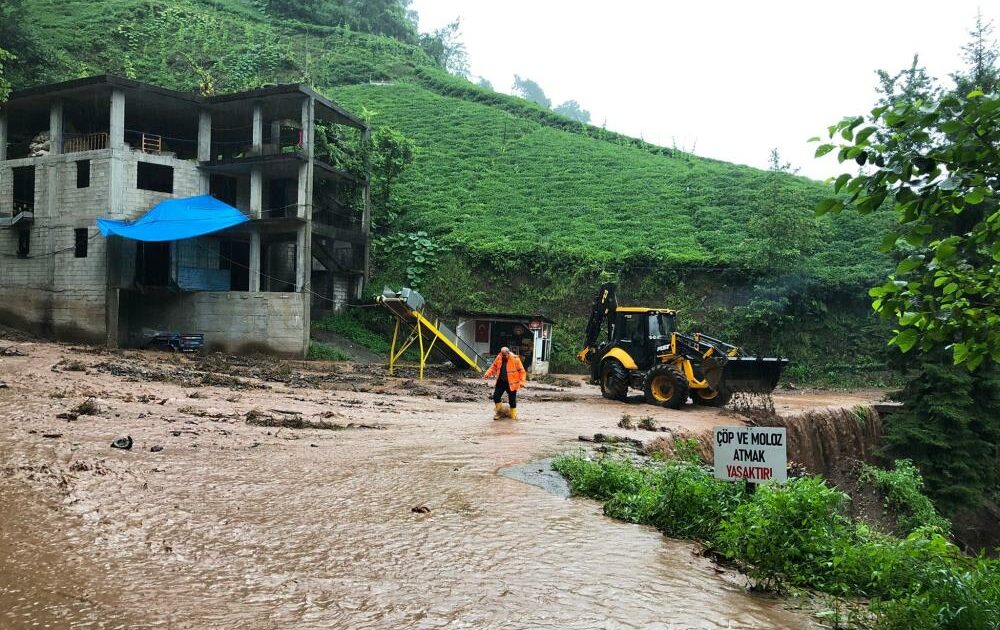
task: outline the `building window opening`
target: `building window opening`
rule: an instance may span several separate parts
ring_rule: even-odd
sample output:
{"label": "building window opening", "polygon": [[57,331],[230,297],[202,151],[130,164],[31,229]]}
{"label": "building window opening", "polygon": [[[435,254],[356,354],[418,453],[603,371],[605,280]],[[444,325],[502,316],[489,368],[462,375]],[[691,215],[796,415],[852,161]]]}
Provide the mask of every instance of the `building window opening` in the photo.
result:
{"label": "building window opening", "polygon": [[138,242],[136,250],[136,283],[141,287],[169,287],[171,259],[169,242]]}
{"label": "building window opening", "polygon": [[223,175],[214,174],[210,176],[210,192],[211,196],[236,208],[237,204],[238,181],[235,178]]}
{"label": "building window opening", "polygon": [[297,188],[298,184],[295,180],[283,179],[275,179],[268,182],[268,199],[267,216],[271,218],[293,217],[296,216],[297,210],[295,206],[297,198]]}
{"label": "building window opening", "polygon": [[30,249],[30,231],[26,230],[22,230],[18,232],[18,240],[16,254],[18,258],[25,259],[29,257]]}
{"label": "building window opening", "polygon": [[76,162],[76,188],[88,188],[90,185],[90,168],[91,164],[90,160],[81,160]]}
{"label": "building window opening", "polygon": [[137,176],[136,187],[140,189],[173,194],[173,167],[145,162],[139,162],[137,165]]}
{"label": "building window opening", "polygon": [[250,242],[224,240],[220,242],[219,267],[230,271],[230,291],[249,291]]}
{"label": "building window opening", "polygon": [[17,214],[21,212],[30,212],[34,210],[35,187],[35,170],[34,166],[25,166],[12,168],[13,182],[13,214]]}
{"label": "building window opening", "polygon": [[88,229],[82,228],[73,230],[75,239],[74,246],[74,254],[76,258],[86,258],[88,253],[88,244],[89,240]]}

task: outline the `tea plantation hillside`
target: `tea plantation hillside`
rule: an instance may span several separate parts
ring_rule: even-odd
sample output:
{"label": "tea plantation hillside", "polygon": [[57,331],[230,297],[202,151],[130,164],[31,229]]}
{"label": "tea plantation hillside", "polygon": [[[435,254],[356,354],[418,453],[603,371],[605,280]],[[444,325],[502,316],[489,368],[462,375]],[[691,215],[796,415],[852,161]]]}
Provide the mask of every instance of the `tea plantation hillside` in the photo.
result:
{"label": "tea plantation hillside", "polygon": [[[686,308],[688,318],[721,335],[796,359],[798,378],[843,381],[853,372],[867,380],[869,367],[881,364],[882,343],[869,336],[880,329],[867,304],[866,287],[885,274],[891,263],[877,252],[883,218],[846,215],[814,222],[815,237],[792,267],[765,270],[755,267],[748,236],[751,219],[775,203],[792,203],[805,216],[828,189],[820,182],[702,158],[573,121],[526,101],[486,90],[446,74],[418,47],[388,37],[273,18],[263,12],[264,2],[241,0],[23,0],[36,48],[9,71],[15,88],[107,72],[179,89],[234,91],[274,82],[309,82],[342,104],[406,135],[416,145],[415,159],[392,189],[392,203],[401,215],[376,244],[377,280],[401,284],[414,263],[424,266],[425,291],[444,312],[459,307],[542,311],[557,319],[562,337],[555,345],[557,367],[569,367],[596,283],[617,277],[629,298]],[[442,250],[426,257],[391,246],[422,230]],[[772,233],[765,239],[795,239],[796,234]]]}
{"label": "tea plantation hillside", "polygon": [[[480,254],[505,253],[533,256],[546,253],[562,258],[601,263],[611,267],[631,259],[673,266],[739,266],[747,222],[755,212],[771,202],[764,188],[766,175],[755,169],[695,157],[687,154],[656,155],[636,147],[601,141],[556,129],[480,104],[442,96],[416,85],[405,83],[394,85],[360,85],[336,88],[333,93],[345,105],[373,110],[376,120],[404,130],[419,148],[415,163],[399,184],[397,202],[414,212],[413,221],[463,249]],[[884,272],[885,262],[876,252],[880,237],[869,220],[846,214],[834,222],[821,222],[823,236],[806,268],[831,285],[869,281]],[[827,191],[813,180],[778,174],[808,212]]]}

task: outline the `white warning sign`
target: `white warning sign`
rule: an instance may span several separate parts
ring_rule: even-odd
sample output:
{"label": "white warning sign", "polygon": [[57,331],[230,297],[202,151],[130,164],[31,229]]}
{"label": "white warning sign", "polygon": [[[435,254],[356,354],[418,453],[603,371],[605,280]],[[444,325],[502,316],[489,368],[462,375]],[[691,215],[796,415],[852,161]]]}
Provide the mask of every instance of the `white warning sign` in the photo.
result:
{"label": "white warning sign", "polygon": [[775,482],[782,483],[786,481],[787,459],[786,429],[773,427],[740,427],[715,427],[713,431],[714,469],[716,478],[733,481],[745,481],[753,483]]}

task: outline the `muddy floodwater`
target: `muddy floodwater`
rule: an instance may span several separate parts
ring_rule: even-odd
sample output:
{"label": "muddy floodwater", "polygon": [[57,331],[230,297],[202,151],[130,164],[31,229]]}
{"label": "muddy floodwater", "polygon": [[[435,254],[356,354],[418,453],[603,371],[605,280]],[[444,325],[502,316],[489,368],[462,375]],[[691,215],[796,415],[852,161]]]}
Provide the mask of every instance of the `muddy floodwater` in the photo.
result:
{"label": "muddy floodwater", "polygon": [[[0,628],[808,628],[815,622],[787,601],[747,594],[743,577],[700,556],[698,546],[665,538],[654,529],[608,520],[594,501],[563,497],[525,472],[500,472],[580,447],[577,436],[601,432],[643,437],[615,427],[623,412],[654,416],[661,427],[695,431],[739,420],[702,407],[675,411],[603,401],[594,387],[531,384],[520,399],[523,422],[493,421],[486,382],[448,376],[421,382],[385,376],[382,368],[321,364],[281,364],[273,368],[154,354],[98,352],[56,344],[22,343],[18,355],[0,358],[0,471]],[[775,397],[778,410],[866,402],[874,393],[828,395],[792,391]],[[111,441],[127,434],[134,439],[132,450],[110,449]]]}

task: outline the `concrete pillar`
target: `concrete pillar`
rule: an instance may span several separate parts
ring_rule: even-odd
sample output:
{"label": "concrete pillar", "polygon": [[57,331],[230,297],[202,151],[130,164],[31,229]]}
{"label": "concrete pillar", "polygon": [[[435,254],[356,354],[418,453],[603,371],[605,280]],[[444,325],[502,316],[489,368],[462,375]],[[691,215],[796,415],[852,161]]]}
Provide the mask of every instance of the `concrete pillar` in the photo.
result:
{"label": "concrete pillar", "polygon": [[[263,174],[261,166],[253,166],[250,175],[250,210],[252,218],[258,219],[262,217]],[[252,154],[258,156],[263,154],[263,122],[262,107],[258,102],[253,105],[252,122]]]}
{"label": "concrete pillar", "polygon": [[5,112],[0,111],[0,162],[5,161],[7,157],[8,131],[7,116]]}
{"label": "concrete pillar", "polygon": [[115,89],[112,93],[110,106],[109,136],[111,149],[125,149],[124,135],[125,129],[125,95],[123,91],[119,89]]}
{"label": "concrete pillar", "polygon": [[[197,160],[202,163],[210,161],[212,157],[211,141],[212,137],[212,116],[210,111],[206,110],[199,110],[199,119],[197,145]],[[210,173],[202,168],[199,172],[200,176],[199,186],[201,195],[210,193]]]}
{"label": "concrete pillar", "polygon": [[251,233],[249,264],[249,292],[260,292],[261,288],[261,241],[260,234],[255,231]]}
{"label": "concrete pillar", "polygon": [[105,343],[107,347],[114,348],[119,346],[120,333],[119,326],[120,294],[114,283],[114,274],[111,267],[112,261],[120,260],[121,239],[117,237],[107,238],[104,250],[105,262],[105,304],[106,336]]}
{"label": "concrete pillar", "polygon": [[204,162],[212,160],[212,150],[211,146],[212,136],[212,113],[208,110],[200,110],[199,115],[198,138],[198,152],[197,157],[198,161]]}
{"label": "concrete pillar", "polygon": [[262,217],[263,203],[263,180],[262,167],[258,166],[253,166],[251,170],[250,179],[250,214],[252,219],[259,219]]}
{"label": "concrete pillar", "polygon": [[298,230],[296,236],[296,281],[295,288],[296,292],[303,292],[309,290],[309,281],[311,273],[311,259],[307,257],[311,249],[309,246],[307,239],[308,234],[306,225],[302,225]]}
{"label": "concrete pillar", "polygon": [[[125,92],[120,89],[114,89],[111,94],[109,108],[109,147],[111,151],[111,158],[109,164],[109,215],[114,216],[124,216],[126,187],[125,176]],[[117,347],[119,342],[119,321],[120,293],[113,281],[112,264],[117,264],[121,244],[118,238],[107,239],[107,245],[104,250],[106,283],[105,296],[105,304],[106,344],[110,347]]]}
{"label": "concrete pillar", "polygon": [[301,122],[302,136],[302,150],[306,159],[305,164],[299,169],[298,186],[299,217],[306,220],[307,224],[311,223],[312,217],[313,193],[314,158],[314,112],[315,104],[313,98],[304,98],[302,106]]}
{"label": "concrete pillar", "polygon": [[310,323],[311,317],[311,290],[310,285],[312,266],[311,246],[312,242],[312,219],[314,163],[315,101],[311,96],[303,99],[301,116],[303,149],[306,158],[305,173],[301,168],[299,175],[299,196],[304,198],[305,204],[302,216],[305,221],[298,234],[297,263],[297,290],[302,292],[303,310],[303,354],[308,353],[311,331]]}
{"label": "concrete pillar", "polygon": [[115,89],[112,93],[110,101],[109,134],[109,147],[111,151],[111,157],[109,171],[109,210],[111,214],[121,216],[125,211],[125,152],[126,148],[124,139],[125,121],[125,93],[119,89]]}
{"label": "concrete pillar", "polygon": [[60,100],[54,100],[50,107],[50,122],[49,126],[50,146],[50,154],[55,155],[63,154],[63,142],[64,138],[63,121],[63,102]]}
{"label": "concrete pillar", "polygon": [[281,148],[280,134],[281,132],[281,120],[276,120],[271,122],[270,139],[270,143],[273,148],[274,153],[279,153]]}
{"label": "concrete pillar", "polygon": [[252,145],[254,153],[259,155],[263,144],[263,120],[262,107],[260,103],[254,103],[252,111]]}

